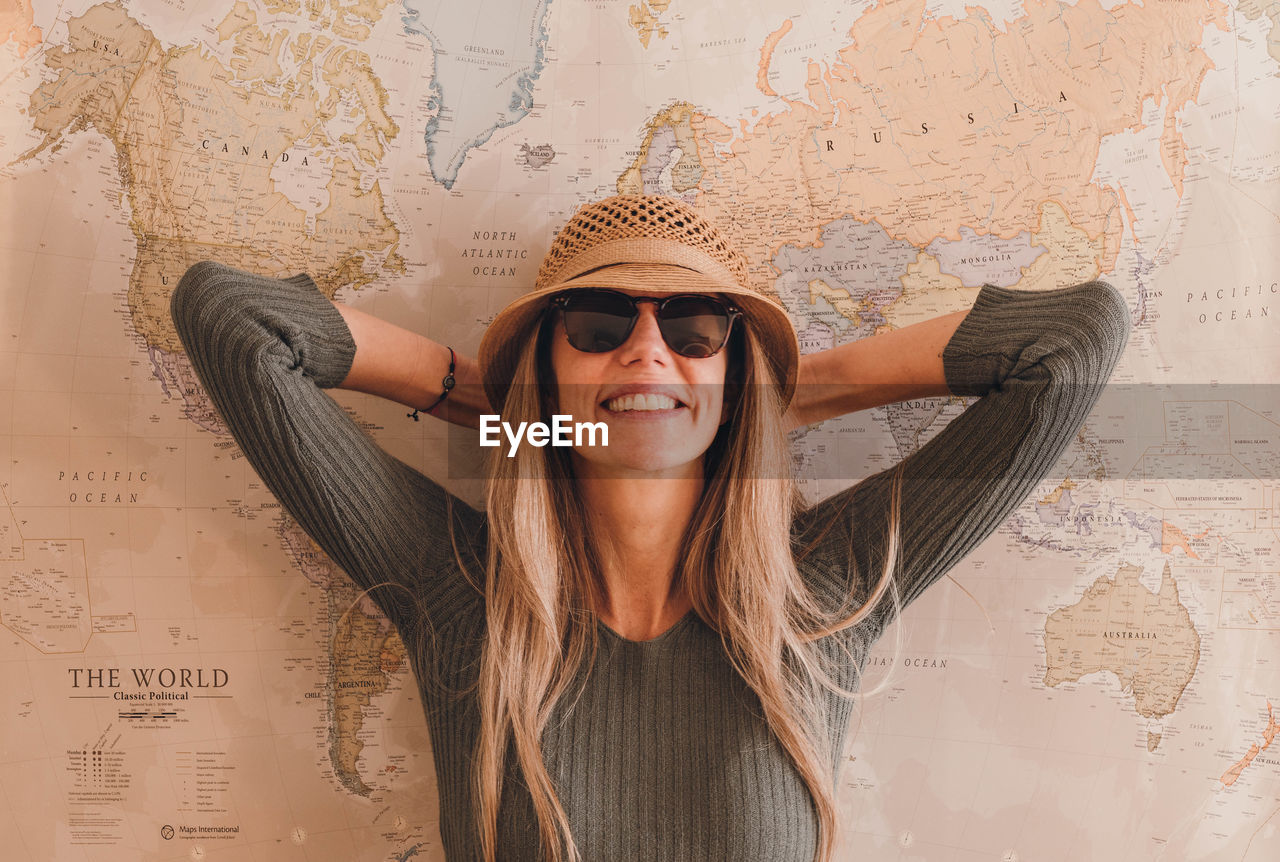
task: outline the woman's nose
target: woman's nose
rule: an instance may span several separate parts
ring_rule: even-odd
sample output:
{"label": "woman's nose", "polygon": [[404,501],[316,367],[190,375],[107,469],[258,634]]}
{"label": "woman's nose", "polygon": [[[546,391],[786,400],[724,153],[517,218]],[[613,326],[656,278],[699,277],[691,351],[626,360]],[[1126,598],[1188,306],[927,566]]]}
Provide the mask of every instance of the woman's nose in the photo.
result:
{"label": "woman's nose", "polygon": [[637,303],[639,315],[627,340],[620,348],[623,352],[622,361],[629,361],[637,356],[654,355],[661,355],[667,352],[667,348],[658,325],[656,300],[642,300]]}

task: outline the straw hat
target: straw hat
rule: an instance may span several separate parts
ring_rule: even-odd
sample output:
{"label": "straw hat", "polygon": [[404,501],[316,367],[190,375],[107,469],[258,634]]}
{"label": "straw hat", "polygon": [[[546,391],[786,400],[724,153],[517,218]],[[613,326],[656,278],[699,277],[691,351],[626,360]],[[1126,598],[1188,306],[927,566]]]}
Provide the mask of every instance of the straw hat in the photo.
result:
{"label": "straw hat", "polygon": [[498,408],[505,400],[520,349],[534,333],[552,295],[574,287],[604,287],[643,290],[648,294],[716,292],[733,298],[774,366],[784,405],[789,403],[794,392],[799,359],[798,341],[792,322],[778,300],[751,286],[746,261],[705,218],[677,199],[652,195],[617,195],[580,208],[557,235],[542,264],[533,291],[513,301],[492,320],[481,341],[478,358],[485,390],[491,405]]}

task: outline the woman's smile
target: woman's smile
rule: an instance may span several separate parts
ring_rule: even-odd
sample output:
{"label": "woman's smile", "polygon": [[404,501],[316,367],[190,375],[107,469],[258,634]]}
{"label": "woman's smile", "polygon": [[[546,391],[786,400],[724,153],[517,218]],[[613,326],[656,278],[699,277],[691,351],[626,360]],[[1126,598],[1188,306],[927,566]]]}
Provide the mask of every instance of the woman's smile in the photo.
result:
{"label": "woman's smile", "polygon": [[612,418],[665,418],[678,415],[689,408],[686,401],[674,387],[657,384],[632,384],[613,388],[599,404]]}

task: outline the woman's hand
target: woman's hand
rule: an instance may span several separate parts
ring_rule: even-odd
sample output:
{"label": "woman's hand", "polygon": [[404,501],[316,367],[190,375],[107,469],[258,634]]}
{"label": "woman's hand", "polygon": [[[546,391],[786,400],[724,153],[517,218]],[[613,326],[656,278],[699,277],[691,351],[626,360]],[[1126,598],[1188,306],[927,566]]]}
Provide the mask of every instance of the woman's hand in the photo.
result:
{"label": "woman's hand", "polygon": [[818,423],[840,415],[909,399],[950,394],[945,382],[942,358],[943,350],[968,312],[963,311],[941,316],[909,326],[804,356],[800,359],[796,392],[785,417],[788,430]]}

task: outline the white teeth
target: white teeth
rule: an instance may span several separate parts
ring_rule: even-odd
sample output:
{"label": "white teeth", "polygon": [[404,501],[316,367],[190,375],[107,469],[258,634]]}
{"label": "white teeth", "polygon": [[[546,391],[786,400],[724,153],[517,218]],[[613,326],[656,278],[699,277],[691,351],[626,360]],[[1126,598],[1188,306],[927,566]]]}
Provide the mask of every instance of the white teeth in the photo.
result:
{"label": "white teeth", "polygon": [[667,409],[674,409],[677,405],[676,401],[668,396],[654,393],[627,394],[610,400],[605,404],[608,409],[615,412],[632,411],[647,411]]}

